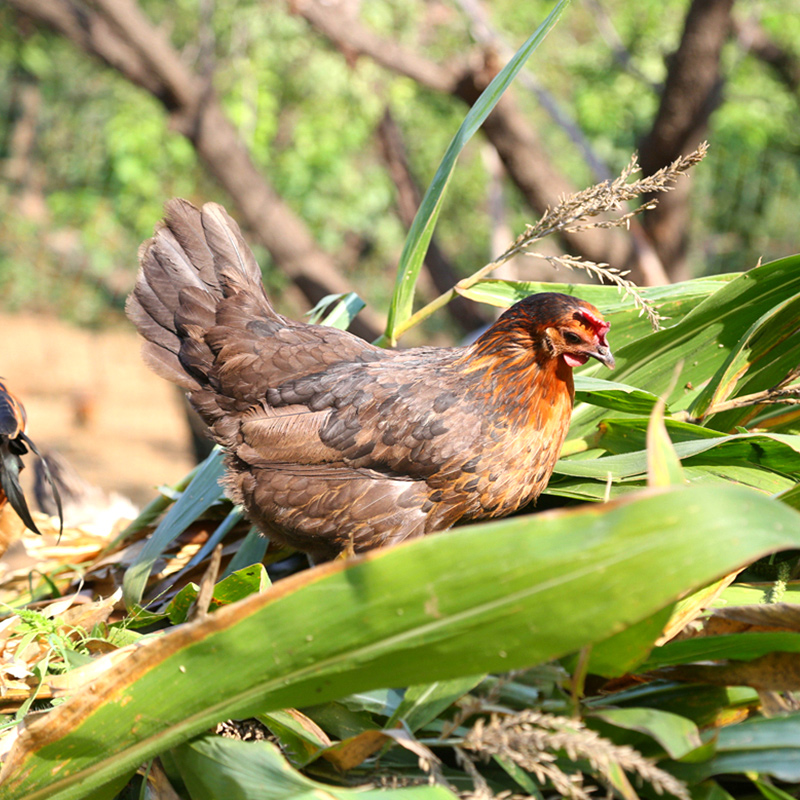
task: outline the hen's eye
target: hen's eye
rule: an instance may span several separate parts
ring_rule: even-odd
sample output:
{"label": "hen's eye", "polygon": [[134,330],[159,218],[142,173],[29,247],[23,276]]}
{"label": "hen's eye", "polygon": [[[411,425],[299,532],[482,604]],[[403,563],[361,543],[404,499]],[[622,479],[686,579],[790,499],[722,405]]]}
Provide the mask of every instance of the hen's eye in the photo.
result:
{"label": "hen's eye", "polygon": [[564,341],[568,344],[574,345],[579,344],[583,341],[580,336],[571,331],[564,331],[563,334]]}

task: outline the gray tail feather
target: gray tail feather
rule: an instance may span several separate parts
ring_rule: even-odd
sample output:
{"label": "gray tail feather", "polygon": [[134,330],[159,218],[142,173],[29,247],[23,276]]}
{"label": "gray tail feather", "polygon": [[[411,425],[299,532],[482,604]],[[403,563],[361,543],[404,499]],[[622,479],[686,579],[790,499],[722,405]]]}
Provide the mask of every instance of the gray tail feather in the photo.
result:
{"label": "gray tail feather", "polygon": [[126,305],[127,313],[145,340],[142,351],[144,359],[156,373],[190,391],[202,388],[214,356],[205,341],[205,332],[215,324],[217,308],[225,297],[243,292],[255,295],[261,311],[277,317],[263,291],[260,270],[236,223],[221,206],[213,203],[204,204],[202,211],[184,199],[173,199],[166,204],[166,218],[157,228],[154,236],[143,244],[139,252],[140,269],[135,287]]}

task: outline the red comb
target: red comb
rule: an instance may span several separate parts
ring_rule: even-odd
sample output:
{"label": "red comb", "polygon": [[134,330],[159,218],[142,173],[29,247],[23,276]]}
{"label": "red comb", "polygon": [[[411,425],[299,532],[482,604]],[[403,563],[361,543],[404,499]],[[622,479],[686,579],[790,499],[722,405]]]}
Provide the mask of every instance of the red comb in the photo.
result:
{"label": "red comb", "polygon": [[600,341],[600,343],[607,346],[606,338],[606,334],[610,328],[610,324],[603,319],[587,309],[581,309],[579,313],[593,328]]}

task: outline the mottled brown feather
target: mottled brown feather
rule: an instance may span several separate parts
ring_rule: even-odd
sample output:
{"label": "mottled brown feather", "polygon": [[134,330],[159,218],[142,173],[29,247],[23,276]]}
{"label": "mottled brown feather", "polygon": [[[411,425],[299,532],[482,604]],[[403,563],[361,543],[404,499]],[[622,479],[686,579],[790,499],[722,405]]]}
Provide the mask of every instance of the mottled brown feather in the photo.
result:
{"label": "mottled brown feather", "polygon": [[321,560],[448,528],[459,521],[507,515],[538,496],[548,481],[568,429],[573,399],[572,364],[593,356],[613,367],[605,336],[608,327],[595,307],[569,296],[550,293],[531,296],[512,307],[470,347],[384,351],[340,330],[290,320],[275,312],[262,287],[258,268],[235,223],[222,208],[211,203],[199,210],[185,201],[170,201],[164,223],[140,251],[140,272],[127,312],[147,342],[144,356],[155,371],[189,390],[190,400],[228,453],[227,492],[264,532]]}

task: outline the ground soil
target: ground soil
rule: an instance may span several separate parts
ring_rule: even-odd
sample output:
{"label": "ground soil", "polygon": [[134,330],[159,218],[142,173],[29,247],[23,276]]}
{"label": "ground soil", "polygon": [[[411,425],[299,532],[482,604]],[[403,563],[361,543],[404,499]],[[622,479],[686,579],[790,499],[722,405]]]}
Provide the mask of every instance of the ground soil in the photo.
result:
{"label": "ground soil", "polygon": [[[87,481],[125,495],[141,507],[154,497],[157,485],[175,483],[193,466],[188,424],[183,413],[181,393],[147,369],[139,356],[139,337],[129,328],[90,332],[44,316],[0,314],[0,375],[27,408],[28,433],[40,449],[55,450],[66,456]],[[26,469],[27,483],[33,470]]]}

